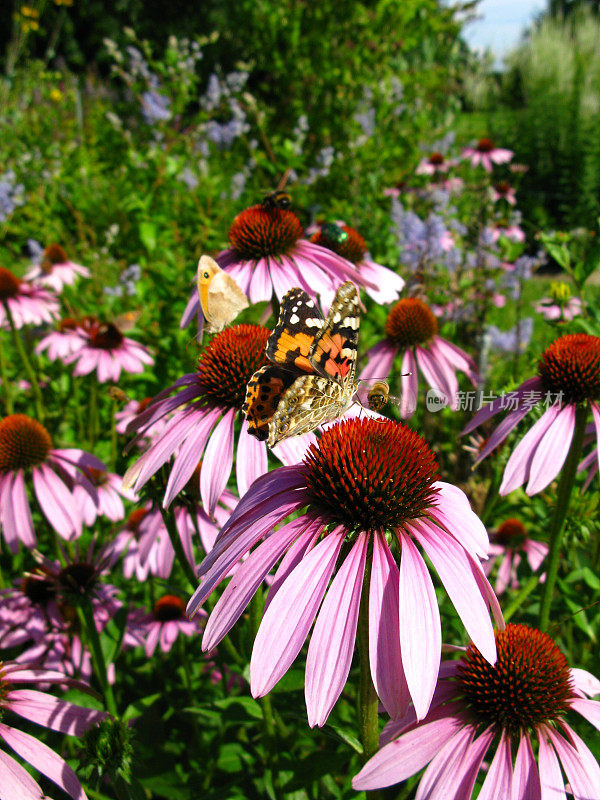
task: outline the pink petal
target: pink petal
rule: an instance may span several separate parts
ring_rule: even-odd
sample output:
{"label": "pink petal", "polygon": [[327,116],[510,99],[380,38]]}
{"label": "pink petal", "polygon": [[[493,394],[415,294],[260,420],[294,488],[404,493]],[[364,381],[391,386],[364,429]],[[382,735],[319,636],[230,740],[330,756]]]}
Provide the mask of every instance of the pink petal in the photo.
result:
{"label": "pink petal", "polygon": [[238,490],[240,497],[245,494],[254,480],[268,471],[268,462],[266,446],[264,442],[259,441],[248,433],[248,422],[244,419],[239,437],[236,458],[236,474]]}
{"label": "pink petal", "polygon": [[436,686],[441,654],[441,627],[436,595],[428,570],[420,554],[408,535],[399,530],[398,533],[401,546],[400,581],[399,586],[399,611],[400,643],[406,680],[418,719],[422,719],[427,713]]}
{"label": "pink petal", "polygon": [[45,800],[45,796],[38,785],[27,771],[7,754],[0,750],[0,783],[4,797],[17,800]]}
{"label": "pink petal", "polygon": [[163,507],[167,508],[175,497],[185,486],[191,478],[201,459],[206,458],[205,448],[215,422],[216,414],[209,414],[198,420],[191,428],[175,457],[168,481],[163,502]]}
{"label": "pink petal", "polygon": [[416,351],[417,362],[426,380],[430,386],[443,394],[447,398],[450,409],[456,410],[458,401],[457,396],[457,391],[458,387],[455,376],[452,374],[452,381],[449,380],[449,376],[443,365],[436,359],[434,354],[429,350],[423,347],[417,346]]}
{"label": "pink petal", "polygon": [[569,782],[575,800],[595,800],[599,797],[600,777],[600,766],[585,744],[575,733],[572,729],[563,722],[562,726],[566,731],[573,742],[573,745],[563,737],[560,733],[549,726],[545,726],[545,731],[555,750]]}
{"label": "pink petal", "polygon": [[402,660],[400,645],[399,616],[399,571],[383,535],[375,534],[373,542],[373,550],[369,600],[369,649],[371,674],[376,691],[388,713],[393,719],[404,714],[408,708],[409,696]]}
{"label": "pink petal", "polygon": [[591,407],[593,420],[596,436],[596,453],[598,460],[598,466],[600,470],[600,409],[596,403],[592,402],[590,403]]}
{"label": "pink petal", "polygon": [[522,407],[512,411],[500,422],[488,439],[475,460],[474,465],[478,464],[492,452],[499,444],[505,440],[510,433],[518,424],[530,411],[531,409],[524,404]]}
{"label": "pink petal", "polygon": [[76,509],[73,505],[72,497],[64,483],[60,479],[45,463],[33,469],[33,480],[35,492],[42,511],[54,529],[64,538],[68,539],[81,535],[81,520]]}
{"label": "pink petal", "polygon": [[48,747],[34,737],[0,723],[0,735],[9,746],[20,756],[61,788],[75,800],[87,800],[85,793],[73,771],[64,760]]}
{"label": "pink petal", "polygon": [[546,726],[541,725],[538,730],[538,735],[539,747],[538,754],[539,770],[541,778],[541,792],[542,800],[567,800],[563,777],[557,755],[548,738]]}
{"label": "pink petal", "polygon": [[593,697],[600,694],[600,681],[597,677],[585,670],[577,668],[571,668],[571,678],[577,690],[582,693],[590,697]]}
{"label": "pink petal", "polygon": [[12,487],[12,497],[10,505],[12,506],[12,513],[15,525],[15,531],[18,531],[18,536],[26,547],[34,548],[36,544],[36,537],[34,532],[29,503],[26,492],[23,470],[18,470],[14,475]]}
{"label": "pink petal", "polygon": [[564,407],[547,430],[535,450],[529,471],[529,481],[526,491],[527,495],[532,495],[544,489],[559,473],[567,456],[571,443],[575,427],[575,404],[569,404]]}
{"label": "pink petal", "polygon": [[478,800],[508,800],[511,796],[511,788],[513,776],[510,739],[507,739],[503,733],[495,754],[478,797]]}
{"label": "pink petal", "polygon": [[476,385],[479,377],[477,367],[474,360],[464,351],[449,341],[437,335],[434,339],[436,347],[453,366],[466,374],[474,385]]}
{"label": "pink petal", "polygon": [[324,725],[330,712],[342,691],[348,676],[353,656],[369,535],[360,532],[354,545],[338,571],[328,591],[316,621],[308,650],[306,666],[305,696],[310,727]]}
{"label": "pink petal", "polygon": [[336,560],[344,539],[344,531],[330,533],[299,563],[289,576],[265,612],[254,643],[250,667],[252,696],[257,697],[268,693],[287,670],[301,649],[314,619],[334,569]]}
{"label": "pink petal", "polygon": [[273,289],[268,267],[269,257],[258,259],[255,265],[248,293],[248,296],[251,304],[255,304],[261,302],[270,300],[273,293]]}
{"label": "pink petal", "polygon": [[365,355],[365,359],[367,359],[367,364],[360,374],[360,380],[379,379],[383,379],[388,376],[392,368],[397,349],[391,342],[386,339],[371,348]]}
{"label": "pink petal", "polygon": [[462,719],[449,717],[419,726],[386,745],[368,761],[352,782],[353,788],[358,791],[368,791],[393,785],[410,777],[421,769],[432,760],[443,746],[464,726]]}
{"label": "pink petal", "polygon": [[212,650],[227,633],[239,618],[255,593],[258,587],[275,563],[295,538],[305,530],[308,524],[306,518],[300,516],[277,531],[251,553],[246,561],[240,565],[212,611],[205,628],[202,645],[203,650]]}
{"label": "pink petal", "polygon": [[23,689],[11,691],[8,698],[8,703],[12,711],[33,722],[56,731],[71,735],[80,736],[93,724],[105,718],[106,714],[96,710],[78,706],[45,693],[33,690]]}
{"label": "pink petal", "polygon": [[200,489],[203,506],[209,515],[213,514],[217,503],[225,488],[231,472],[233,460],[234,425],[236,410],[231,408],[222,418],[212,433],[204,454],[200,477]]}
{"label": "pink petal", "polygon": [[418,397],[418,383],[417,364],[412,349],[408,348],[405,352],[403,357],[401,371],[401,384],[402,396],[400,410],[400,414],[403,419],[410,418],[416,409]]}
{"label": "pink petal", "polygon": [[541,786],[539,773],[529,738],[525,735],[521,734],[520,740],[515,762],[512,787],[512,796],[513,800],[541,800]]}
{"label": "pink petal", "polygon": [[426,520],[412,520],[410,531],[421,545],[431,561],[471,639],[486,660],[493,664],[496,660],[496,650],[494,632],[485,601],[474,578],[468,557],[464,549],[452,538]]}
{"label": "pink petal", "polygon": [[465,761],[473,740],[475,729],[471,726],[465,726],[446,742],[429,764],[419,782],[417,793],[415,800],[452,800],[460,789],[460,780],[461,773],[466,766]]}
{"label": "pink petal", "polygon": [[[477,412],[470,422],[464,428],[461,435],[466,435],[500,411],[512,405],[507,397],[501,395]],[[541,397],[544,390],[542,382],[540,378],[536,376],[525,381],[512,395],[517,399],[517,405],[520,406],[520,402],[523,398],[525,394],[532,392],[539,392]]]}
{"label": "pink petal", "polygon": [[306,531],[291,545],[281,561],[270,583],[269,590],[265,603],[264,612],[266,610],[289,575],[312,548],[315,544],[323,528],[323,522],[321,518],[311,518],[306,514],[307,526]]}
{"label": "pink petal", "polygon": [[518,444],[509,459],[505,468],[502,484],[499,490],[500,495],[507,494],[523,484],[529,475],[529,469],[538,444],[559,413],[559,406],[551,406],[532,427]]}

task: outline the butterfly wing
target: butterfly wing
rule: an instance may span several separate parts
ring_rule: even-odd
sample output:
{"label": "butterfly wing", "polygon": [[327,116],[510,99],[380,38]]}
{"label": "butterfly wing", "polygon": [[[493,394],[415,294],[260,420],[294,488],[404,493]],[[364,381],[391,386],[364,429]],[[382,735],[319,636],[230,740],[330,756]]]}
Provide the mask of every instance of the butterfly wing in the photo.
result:
{"label": "butterfly wing", "polygon": [[348,386],[354,382],[360,319],[360,299],[355,285],[348,280],[339,287],[332,304],[326,321],[310,348],[309,360],[315,372],[323,377],[327,377],[342,385]]}
{"label": "butterfly wing", "polygon": [[233,277],[221,270],[213,276],[208,287],[207,300],[207,311],[206,318],[209,325],[209,332],[220,332],[236,318],[241,311],[248,307],[248,299],[236,282]]}
{"label": "butterfly wing", "polygon": [[263,442],[269,436],[269,424],[278,407],[280,401],[285,391],[294,383],[296,376],[291,372],[275,365],[266,365],[255,372],[247,386],[245,400],[242,407],[242,411],[248,423],[248,432]]}
{"label": "butterfly wing", "polygon": [[274,363],[292,370],[310,373],[314,371],[309,355],[316,336],[323,328],[325,321],[315,303],[306,292],[298,288],[293,288],[283,297],[278,322],[267,342],[266,349],[267,357]]}

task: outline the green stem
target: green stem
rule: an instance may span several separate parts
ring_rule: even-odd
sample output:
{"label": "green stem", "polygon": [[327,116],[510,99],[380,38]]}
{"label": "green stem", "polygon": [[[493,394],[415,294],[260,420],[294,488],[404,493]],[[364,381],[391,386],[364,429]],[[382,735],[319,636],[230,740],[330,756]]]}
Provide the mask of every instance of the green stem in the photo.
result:
{"label": "green stem", "polygon": [[[363,750],[362,760],[364,764],[377,752],[379,743],[378,702],[377,696],[370,673],[368,620],[369,612],[369,590],[371,569],[369,560],[367,560],[361,595],[357,635],[360,664],[359,703],[359,732]],[[367,792],[367,797],[374,798],[380,797],[378,792]]]}
{"label": "green stem", "polygon": [[117,442],[116,419],[115,414],[117,410],[117,402],[115,398],[113,398],[111,404],[111,454],[110,461],[112,470],[114,471],[116,467],[117,455]]}
{"label": "green stem", "polygon": [[41,390],[37,378],[25,349],[23,342],[14,322],[13,316],[7,303],[3,303],[11,330],[15,346],[18,352],[32,387],[37,418],[39,422],[44,422],[44,410]]}
{"label": "green stem", "polygon": [[92,376],[92,380],[90,388],[89,405],[88,434],[88,438],[91,450],[93,450],[95,444],[97,431],[98,427],[97,423],[98,419],[98,386],[95,376]]}
{"label": "green stem", "polygon": [[527,583],[523,586],[507,608],[503,613],[504,621],[508,622],[512,616],[516,613],[523,603],[535,589],[539,582],[539,574],[533,574],[529,579]]}
{"label": "green stem", "polygon": [[4,391],[5,397],[5,403],[6,413],[9,415],[13,413],[14,408],[12,398],[12,388],[8,378],[6,366],[6,361],[4,347],[0,340],[0,377]]}
{"label": "green stem", "polygon": [[562,470],[558,486],[556,503],[550,525],[549,544],[549,551],[547,559],[546,579],[541,604],[538,628],[542,631],[547,630],[550,614],[550,609],[557,577],[562,541],[562,534],[578,464],[580,459],[585,431],[587,415],[587,406],[577,406],[576,413],[575,429],[568,455]]}
{"label": "green stem", "polygon": [[167,510],[160,506],[160,511],[177,559],[190,585],[193,593],[196,589],[198,584],[198,580],[193,569],[189,563],[185,555],[179,534],[177,530],[173,508],[171,505]]}
{"label": "green stem", "polygon": [[92,606],[90,602],[86,597],[78,608],[79,615],[82,625],[86,632],[87,640],[90,650],[94,669],[102,690],[105,700],[106,708],[113,717],[117,718],[117,709],[112,687],[108,679],[105,659],[97,629],[95,624]]}

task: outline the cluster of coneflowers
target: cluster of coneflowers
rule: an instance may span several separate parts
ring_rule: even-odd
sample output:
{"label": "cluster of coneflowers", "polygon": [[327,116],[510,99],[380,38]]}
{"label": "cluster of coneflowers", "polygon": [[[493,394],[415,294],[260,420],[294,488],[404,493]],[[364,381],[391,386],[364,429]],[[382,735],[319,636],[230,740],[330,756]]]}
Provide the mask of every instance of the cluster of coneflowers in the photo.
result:
{"label": "cluster of coneflowers", "polygon": [[[520,554],[526,554],[533,570],[544,570],[547,548],[531,539],[518,519],[501,522],[493,533],[494,545],[463,490],[444,479],[433,450],[415,430],[391,419],[361,413],[361,409],[313,434],[288,439],[273,450],[282,465],[271,468],[266,444],[251,436],[241,411],[249,378],[268,361],[264,350],[271,329],[248,323],[228,327],[202,348],[196,368],[151,399],[131,402],[119,415],[118,426],[136,436],[131,445],[143,448],[122,482],[89,452],[57,447],[42,422],[24,414],[9,414],[0,421],[0,525],[11,552],[38,544],[30,497],[60,538],[58,560],[35,551],[35,566],[0,595],[0,648],[21,648],[16,664],[2,664],[0,705],[51,728],[77,734],[103,716],[50,699],[33,698],[10,686],[28,680],[60,683],[97,677],[110,712],[117,713],[112,688],[117,672],[98,655],[98,634],[119,612],[128,614],[123,646],[168,652],[178,637],[202,635],[202,649],[212,652],[238,621],[261,586],[269,587],[250,662],[250,688],[254,697],[266,695],[292,666],[310,633],[305,672],[305,695],[309,726],[323,726],[348,681],[355,650],[360,658],[361,735],[366,763],[354,780],[355,789],[370,791],[402,781],[427,765],[418,790],[423,797],[470,797],[485,759],[488,765],[480,796],[493,799],[565,796],[564,774],[576,799],[599,798],[600,770],[590,751],[565,718],[575,711],[600,728],[599,682],[586,671],[573,669],[546,633],[523,625],[506,624],[488,576],[487,556],[504,557],[496,578],[497,593],[516,582]],[[254,302],[279,300],[291,287],[301,286],[326,309],[342,281],[351,280],[377,303],[391,304],[381,341],[365,354],[362,381],[400,372],[400,416],[408,420],[417,408],[419,375],[457,411],[458,371],[477,386],[477,368],[469,354],[439,335],[437,317],[422,297],[399,297],[404,280],[371,260],[359,233],[343,224],[344,237],[329,237],[326,223],[307,240],[293,211],[259,204],[236,216],[229,234],[231,246],[216,259]],[[540,492],[561,475],[545,579],[542,628],[547,626],[569,493],[587,432],[600,436],[600,339],[584,333],[557,338],[540,356],[537,374],[517,389],[507,415],[479,449],[479,461],[496,450],[539,401],[552,400],[507,460],[501,494],[527,483],[527,494]],[[75,377],[96,370],[100,382],[142,370],[152,359],[142,346],[128,341],[114,324],[88,317],[66,321],[39,343],[38,350],[75,367]],[[170,578],[176,561],[189,579],[200,583],[188,604],[171,591],[156,598],[152,611],[125,608],[106,576],[120,564],[126,579]],[[45,290],[0,272],[0,301],[12,330],[56,317],[56,306],[32,309]],[[51,750],[2,723],[0,737],[75,799],[84,796],[76,778]],[[436,574],[464,626],[469,646],[452,648],[460,657],[444,662],[442,624],[432,571]],[[99,516],[123,526],[109,542],[79,548],[83,528],[93,526]],[[6,766],[6,789],[20,788],[15,796],[40,797],[39,789],[21,766]],[[464,430],[468,434],[506,407],[498,399],[479,411]],[[381,736],[381,749],[374,754],[379,700],[390,718]],[[223,581],[234,574],[208,616],[201,607]],[[480,165],[504,156],[480,141]],[[195,296],[188,304],[182,324],[203,313]],[[126,519],[124,501],[138,504]],[[234,467],[237,497],[230,489]]]}

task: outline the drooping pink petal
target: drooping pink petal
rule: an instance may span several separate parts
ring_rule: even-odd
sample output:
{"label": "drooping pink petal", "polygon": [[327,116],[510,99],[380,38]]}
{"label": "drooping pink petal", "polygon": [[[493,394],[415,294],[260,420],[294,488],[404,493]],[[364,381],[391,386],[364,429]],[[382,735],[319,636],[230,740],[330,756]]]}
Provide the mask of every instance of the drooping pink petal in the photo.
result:
{"label": "drooping pink petal", "polygon": [[400,644],[399,619],[399,571],[384,537],[380,534],[374,535],[369,601],[369,650],[371,674],[376,691],[388,714],[395,719],[406,712],[409,700],[408,688],[404,674]]}
{"label": "drooping pink petal", "polygon": [[511,798],[511,789],[513,776],[510,739],[503,733],[480,792],[478,796],[478,800],[500,800],[500,798]]}
{"label": "drooping pink petal", "polygon": [[351,550],[338,571],[328,591],[316,621],[308,650],[306,666],[305,695],[309,726],[324,725],[347,680],[353,656],[362,587],[369,535],[360,532]]}
{"label": "drooping pink petal", "polygon": [[12,487],[12,507],[15,525],[19,537],[25,546],[33,548],[36,544],[36,539],[28,500],[25,485],[24,475],[22,470],[17,470],[14,475]]}
{"label": "drooping pink petal", "polygon": [[23,717],[38,724],[66,734],[80,736],[93,724],[102,720],[107,715],[103,712],[82,707],[55,697],[46,693],[27,689],[11,691],[8,700],[11,710]]}
{"label": "drooping pink petal", "polygon": [[52,526],[62,536],[67,539],[81,535],[81,518],[72,501],[72,497],[66,486],[54,472],[44,464],[42,464],[33,469],[33,483],[37,499],[44,514]]}
{"label": "drooping pink petal", "polygon": [[542,800],[567,800],[563,777],[557,755],[547,735],[547,727],[541,724],[538,729],[538,735],[539,747],[538,754],[539,770],[541,778],[541,792]]}
{"label": "drooping pink petal", "polygon": [[296,537],[303,533],[309,523],[304,517],[299,517],[281,528],[254,550],[245,562],[240,565],[212,611],[205,628],[202,645],[203,650],[212,650],[232,627],[241,615],[260,584],[276,562]]}
{"label": "drooping pink petal", "polygon": [[234,426],[236,410],[231,408],[222,418],[212,433],[204,454],[200,477],[200,490],[203,505],[209,515],[213,514],[216,505],[226,486],[231,472],[233,461]]}
{"label": "drooping pink petal", "polygon": [[410,418],[416,409],[418,398],[418,383],[417,364],[413,353],[412,348],[408,348],[403,355],[401,370],[401,386],[402,394],[400,410],[401,417],[404,419]]}
{"label": "drooping pink petal", "polygon": [[471,639],[486,660],[493,664],[496,660],[496,650],[494,632],[486,604],[473,575],[467,553],[454,539],[425,519],[412,521],[410,531],[421,545],[431,561]]}
{"label": "drooping pink petal", "polygon": [[[447,785],[450,795],[444,795],[441,791],[430,799],[433,800],[471,800],[474,786],[484,758],[495,736],[494,730],[490,727],[483,732],[471,745],[465,753],[454,782],[450,773],[447,776]],[[440,788],[446,788],[442,784]]]}
{"label": "drooping pink petal", "polygon": [[433,340],[437,351],[441,352],[444,356],[455,368],[460,370],[466,374],[474,385],[476,385],[479,377],[477,367],[475,361],[464,351],[449,341],[439,336],[435,336]]}
{"label": "drooping pink petal", "polygon": [[600,679],[599,679],[588,671],[578,668],[571,668],[571,678],[577,691],[589,697],[594,697],[600,694]]}
{"label": "drooping pink petal", "polygon": [[173,499],[185,486],[192,476],[200,461],[205,455],[204,451],[215,422],[215,415],[209,414],[192,426],[175,457],[169,477],[163,501],[163,507],[168,508]]}
{"label": "drooping pink petal", "polygon": [[532,571],[537,571],[548,553],[549,547],[545,542],[540,542],[532,540],[527,540],[523,546],[523,549],[527,556],[527,560]]}
{"label": "drooping pink petal", "polygon": [[549,726],[545,726],[545,731],[555,750],[569,782],[573,796],[577,800],[595,800],[599,797],[600,777],[600,766],[585,744],[563,720],[562,726],[566,731],[573,744],[568,741],[557,731]]}
{"label": "drooping pink petal", "polygon": [[506,590],[509,585],[511,580],[513,561],[513,551],[509,549],[506,553],[498,570],[494,587],[497,594],[501,594]]}
{"label": "drooping pink petal", "polygon": [[486,558],[489,550],[489,538],[485,527],[479,518],[473,511],[464,493],[448,484],[437,480],[432,486],[437,492],[434,505],[430,511],[430,517],[464,546],[466,550],[476,557]]}
{"label": "drooping pink petal", "polygon": [[244,495],[256,478],[266,473],[268,469],[268,459],[265,443],[248,434],[248,421],[244,419],[239,436],[236,458],[236,477],[238,490],[240,497]]}
{"label": "drooping pink petal", "polygon": [[425,563],[409,536],[402,531],[398,531],[399,540],[401,545],[401,557],[399,581],[399,613],[400,643],[406,680],[418,719],[422,719],[427,713],[435,690],[441,656],[441,627],[436,595],[432,581]]}
{"label": "drooping pink petal", "polygon": [[529,469],[536,449],[543,436],[554,421],[559,411],[558,406],[551,406],[531,428],[515,448],[510,457],[505,468],[503,480],[499,490],[500,495],[505,495],[522,485],[529,476]]}
{"label": "drooping pink petal", "polygon": [[392,368],[397,349],[387,338],[373,347],[364,355],[367,360],[367,364],[360,374],[360,380],[379,379],[383,379],[388,376]]}
{"label": "drooping pink petal", "polygon": [[575,427],[575,404],[567,404],[560,412],[554,421],[547,430],[537,446],[529,470],[529,480],[526,491],[527,495],[533,495],[545,488],[559,474],[569,451]]}
{"label": "drooping pink petal", "polygon": [[316,517],[312,518],[309,514],[306,515],[307,527],[305,532],[298,537],[289,548],[280,563],[271,581],[268,594],[265,603],[264,612],[266,610],[289,575],[312,548],[315,544],[324,526],[321,517]]}
{"label": "drooping pink petal", "polygon": [[484,446],[477,456],[474,465],[478,464],[492,452],[499,444],[505,440],[510,433],[518,424],[531,410],[528,406],[525,405],[512,411],[501,421],[487,440]]}
{"label": "drooping pink petal", "polygon": [[511,797],[515,800],[541,800],[541,789],[540,776],[528,735],[521,734],[519,745],[515,761]]}
{"label": "drooping pink petal", "polygon": [[452,374],[453,382],[449,382],[449,376],[428,349],[417,345],[415,349],[417,362],[428,384],[434,389],[440,392],[447,400],[450,408],[456,411],[457,403],[457,391],[458,387],[455,376]]}
{"label": "drooping pink petal", "polygon": [[[513,408],[512,403],[509,404],[509,398],[501,395],[487,405],[480,409],[466,426],[461,433],[463,436],[469,433],[500,411],[508,407]],[[541,398],[544,392],[542,381],[537,375],[523,382],[515,392],[510,394],[515,398],[518,408],[524,395],[534,392],[538,392]]]}
{"label": "drooping pink petal", "polygon": [[0,784],[3,796],[9,800],[45,800],[45,796],[38,785],[26,770],[6,753],[0,750]]}
{"label": "drooping pink petal", "polygon": [[471,726],[465,726],[446,742],[430,762],[419,782],[415,800],[451,800],[456,796],[456,792],[460,787],[460,775],[464,766],[464,762],[473,740],[475,729]]}
{"label": "drooping pink petal", "polygon": [[462,719],[450,717],[421,725],[386,745],[374,755],[354,778],[352,782],[353,788],[358,791],[368,791],[393,785],[410,777],[429,763],[446,743],[464,726]]}
{"label": "drooping pink petal", "polygon": [[263,616],[254,644],[250,666],[252,695],[256,697],[265,695],[278,681],[287,670],[298,654],[307,636],[329,582],[340,549],[344,539],[344,531],[330,533],[296,566],[276,595]]}
{"label": "drooping pink petal", "polygon": [[87,800],[86,795],[74,772],[64,760],[42,742],[30,735],[12,728],[0,722],[0,737],[20,756],[61,788],[75,800]]}
{"label": "drooping pink petal", "polygon": [[593,420],[596,436],[596,448],[595,450],[598,461],[598,467],[600,470],[600,408],[596,402],[590,402],[591,407]]}
{"label": "drooping pink petal", "polygon": [[265,301],[269,301],[272,297],[273,289],[268,267],[269,261],[269,256],[256,260],[249,289],[248,296],[251,304],[254,304]]}

